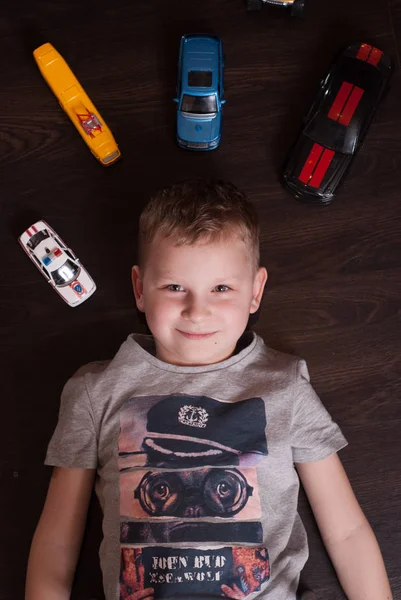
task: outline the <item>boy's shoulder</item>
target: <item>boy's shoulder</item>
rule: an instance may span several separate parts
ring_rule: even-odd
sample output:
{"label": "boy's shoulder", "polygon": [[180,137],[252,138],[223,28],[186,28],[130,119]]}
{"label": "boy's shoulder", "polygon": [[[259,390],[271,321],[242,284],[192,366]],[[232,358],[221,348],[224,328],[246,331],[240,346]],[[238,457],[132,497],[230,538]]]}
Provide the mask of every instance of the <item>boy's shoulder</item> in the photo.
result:
{"label": "boy's shoulder", "polygon": [[297,368],[300,363],[306,363],[299,355],[276,349],[268,345],[260,335],[255,334],[258,339],[259,345],[259,351],[255,358],[263,361],[271,368],[279,370],[293,370]]}
{"label": "boy's shoulder", "polygon": [[95,376],[101,374],[105,371],[112,361],[110,360],[96,360],[85,364],[80,366],[73,374],[71,378],[76,379],[83,378],[87,375],[93,375]]}
{"label": "boy's shoulder", "polygon": [[[151,336],[147,336],[139,334],[130,334],[120,346],[114,357],[108,359],[94,360],[79,367],[72,375],[70,379],[75,380],[83,380],[90,381],[94,383],[112,377],[113,374],[120,375],[122,370],[126,369],[127,365],[138,362],[138,353],[137,351],[138,345],[135,338],[144,338],[143,343],[151,344]],[[149,338],[146,343],[146,338]]]}
{"label": "boy's shoulder", "polygon": [[306,361],[302,356],[276,349],[270,346],[258,335],[258,349],[247,371],[247,377],[255,379],[258,378],[282,386],[296,390],[303,386],[305,383],[310,384],[310,376],[308,367]]}

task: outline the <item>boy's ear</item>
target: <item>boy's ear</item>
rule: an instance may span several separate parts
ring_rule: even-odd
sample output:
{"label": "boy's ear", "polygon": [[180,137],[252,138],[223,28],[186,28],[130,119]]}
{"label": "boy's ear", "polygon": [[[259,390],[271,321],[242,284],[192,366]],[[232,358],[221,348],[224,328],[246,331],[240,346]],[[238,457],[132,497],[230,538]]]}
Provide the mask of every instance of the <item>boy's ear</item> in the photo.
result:
{"label": "boy's ear", "polygon": [[268,275],[267,271],[264,267],[260,267],[257,272],[255,276],[253,288],[253,295],[251,304],[250,313],[251,314],[255,313],[258,309],[260,305]]}
{"label": "boy's ear", "polygon": [[143,284],[139,266],[136,265],[132,267],[132,274],[131,272],[132,279],[133,289],[137,307],[141,312],[144,312]]}

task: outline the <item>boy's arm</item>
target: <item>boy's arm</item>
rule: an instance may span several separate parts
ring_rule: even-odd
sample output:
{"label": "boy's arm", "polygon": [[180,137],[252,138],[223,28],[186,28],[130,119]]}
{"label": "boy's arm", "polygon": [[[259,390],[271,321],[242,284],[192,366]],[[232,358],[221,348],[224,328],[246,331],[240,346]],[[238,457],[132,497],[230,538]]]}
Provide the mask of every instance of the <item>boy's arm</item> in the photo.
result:
{"label": "boy's arm", "polygon": [[91,469],[71,468],[62,468],[56,467],[53,471],[45,504],[32,541],[27,570],[25,600],[66,600],[70,598],[71,589],[84,531],[88,507],[94,482],[95,470]]}
{"label": "boy's arm", "polygon": [[336,453],[323,460],[314,462],[297,463],[296,467],[312,508],[324,542],[345,593],[349,600],[391,600],[392,594],[380,550],[375,536],[357,501],[343,467]]}

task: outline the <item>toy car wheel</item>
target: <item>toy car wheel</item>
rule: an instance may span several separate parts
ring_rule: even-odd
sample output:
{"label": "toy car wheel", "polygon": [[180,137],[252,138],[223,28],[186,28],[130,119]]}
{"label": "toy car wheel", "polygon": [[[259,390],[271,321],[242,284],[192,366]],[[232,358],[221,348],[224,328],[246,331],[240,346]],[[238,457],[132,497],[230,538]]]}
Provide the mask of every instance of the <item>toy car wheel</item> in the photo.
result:
{"label": "toy car wheel", "polygon": [[291,16],[296,17],[302,17],[304,12],[305,0],[295,0],[291,8]]}
{"label": "toy car wheel", "polygon": [[247,0],[247,10],[250,11],[260,10],[262,6],[262,0]]}

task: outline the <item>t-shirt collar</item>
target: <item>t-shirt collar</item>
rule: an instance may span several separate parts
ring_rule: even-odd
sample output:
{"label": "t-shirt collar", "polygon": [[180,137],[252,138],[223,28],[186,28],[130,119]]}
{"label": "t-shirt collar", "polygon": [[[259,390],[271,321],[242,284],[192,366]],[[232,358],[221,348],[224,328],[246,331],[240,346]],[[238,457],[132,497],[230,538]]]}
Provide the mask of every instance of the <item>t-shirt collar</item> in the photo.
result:
{"label": "t-shirt collar", "polygon": [[198,366],[183,366],[175,365],[162,361],[155,356],[155,346],[153,336],[142,334],[130,334],[127,339],[128,344],[132,345],[137,353],[141,355],[141,358],[145,360],[157,368],[166,371],[185,374],[194,373],[202,373],[215,371],[227,368],[242,361],[254,351],[260,338],[253,331],[245,331],[237,344],[241,349],[239,352],[224,360],[214,364]]}

